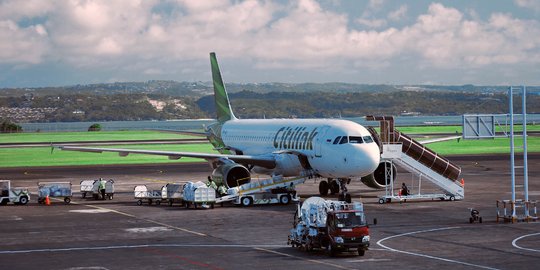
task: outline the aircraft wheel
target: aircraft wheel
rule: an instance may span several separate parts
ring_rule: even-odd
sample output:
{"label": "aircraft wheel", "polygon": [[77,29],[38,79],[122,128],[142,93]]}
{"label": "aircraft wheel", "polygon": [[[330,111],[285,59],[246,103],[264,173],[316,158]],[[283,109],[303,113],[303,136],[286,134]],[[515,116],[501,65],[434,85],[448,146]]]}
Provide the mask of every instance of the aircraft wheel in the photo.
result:
{"label": "aircraft wheel", "polygon": [[319,192],[321,196],[327,196],[328,194],[329,189],[329,185],[327,181],[321,181],[319,184]]}
{"label": "aircraft wheel", "polygon": [[340,190],[339,185],[337,182],[338,181],[333,180],[329,185],[330,191],[332,195],[335,194],[339,193]]}

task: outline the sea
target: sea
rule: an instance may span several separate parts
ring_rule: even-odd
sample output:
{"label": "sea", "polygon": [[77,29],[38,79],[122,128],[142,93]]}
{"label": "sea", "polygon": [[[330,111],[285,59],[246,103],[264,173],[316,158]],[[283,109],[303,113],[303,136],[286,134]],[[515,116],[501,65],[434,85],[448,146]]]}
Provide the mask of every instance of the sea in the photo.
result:
{"label": "sea", "polygon": [[[200,130],[206,125],[217,121],[213,119],[194,119],[192,120],[147,121],[114,121],[76,122],[32,123],[20,123],[24,132],[55,132],[78,131],[87,131],[88,127],[95,123],[99,123],[104,131],[127,130],[159,129],[180,130]],[[463,116],[458,115],[454,116],[398,116],[394,117],[396,126],[431,126],[462,125],[463,121]],[[351,118],[341,118],[348,120],[364,125],[378,126],[378,122],[366,121],[364,117],[355,117]],[[527,114],[527,122],[530,124],[540,124],[540,114]],[[504,125],[509,122],[509,118],[505,115],[497,115],[496,119],[500,125]],[[522,115],[514,114],[514,122],[519,125],[522,120]]]}

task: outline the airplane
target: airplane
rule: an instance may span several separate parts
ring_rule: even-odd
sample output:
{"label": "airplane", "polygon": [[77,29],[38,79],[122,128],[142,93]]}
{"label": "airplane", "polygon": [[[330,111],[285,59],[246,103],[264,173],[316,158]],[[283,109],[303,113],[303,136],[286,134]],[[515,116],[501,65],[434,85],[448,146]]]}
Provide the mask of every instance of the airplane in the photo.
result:
{"label": "airplane", "polygon": [[220,154],[166,151],[81,147],[60,145],[55,147],[63,150],[101,153],[106,152],[117,152],[121,156],[132,154],[164,155],[174,160],[184,157],[207,159],[213,169],[212,177],[217,184],[222,184],[229,188],[250,182],[252,173],[287,176],[302,176],[328,178],[328,182],[323,180],[319,184],[319,192],[325,196],[329,190],[333,193],[340,192],[339,199],[351,201],[346,186],[353,178],[362,177],[362,182],[370,187],[381,188],[386,185],[384,166],[380,158],[381,151],[377,142],[376,133],[355,122],[341,119],[238,119],[233,113],[217,61],[216,54],[212,52],[210,57],[217,121],[205,127],[204,135]]}

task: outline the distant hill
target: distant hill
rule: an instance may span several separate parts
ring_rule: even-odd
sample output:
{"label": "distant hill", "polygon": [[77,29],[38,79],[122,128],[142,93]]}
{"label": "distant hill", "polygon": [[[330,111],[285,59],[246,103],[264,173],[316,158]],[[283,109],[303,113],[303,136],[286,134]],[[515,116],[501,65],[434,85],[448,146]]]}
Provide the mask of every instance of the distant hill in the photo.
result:
{"label": "distant hill", "polygon": [[[372,114],[397,115],[411,112],[417,115],[459,115],[467,113],[507,113],[507,87],[499,86],[475,86],[471,85],[455,86],[415,85],[377,85],[334,83],[317,84],[313,83],[294,84],[280,83],[266,83],[236,84],[226,84],[236,116],[243,118],[307,117],[351,117]],[[16,122],[41,121],[49,122],[60,121],[152,120],[207,118],[215,117],[212,83],[203,82],[148,81],[37,88],[0,89],[0,119],[9,119]],[[540,87],[529,87],[528,113],[540,113]],[[515,107],[517,112],[521,104],[520,99],[515,98]]]}

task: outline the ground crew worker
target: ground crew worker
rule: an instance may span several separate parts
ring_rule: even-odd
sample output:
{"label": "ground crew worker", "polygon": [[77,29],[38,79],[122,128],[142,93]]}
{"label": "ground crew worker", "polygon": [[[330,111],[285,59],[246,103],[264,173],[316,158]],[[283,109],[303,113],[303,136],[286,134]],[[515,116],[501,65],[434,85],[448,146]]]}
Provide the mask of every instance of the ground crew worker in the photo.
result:
{"label": "ground crew worker", "polygon": [[106,193],[105,185],[106,181],[105,181],[101,178],[98,180],[100,181],[99,186],[99,191],[101,195],[103,201],[104,199],[105,201],[105,191]]}
{"label": "ground crew worker", "polygon": [[225,186],[224,185],[220,185],[218,188],[218,194],[221,196],[227,195],[227,190]]}
{"label": "ground crew worker", "polygon": [[217,186],[216,184],[210,176],[208,176],[208,180],[207,187],[208,187],[212,188],[217,191]]}
{"label": "ground crew worker", "polygon": [[410,194],[409,190],[405,183],[402,183],[401,191],[401,195],[404,196],[406,196]]}

